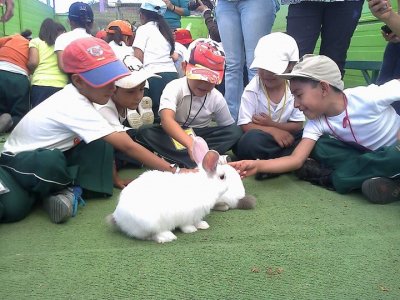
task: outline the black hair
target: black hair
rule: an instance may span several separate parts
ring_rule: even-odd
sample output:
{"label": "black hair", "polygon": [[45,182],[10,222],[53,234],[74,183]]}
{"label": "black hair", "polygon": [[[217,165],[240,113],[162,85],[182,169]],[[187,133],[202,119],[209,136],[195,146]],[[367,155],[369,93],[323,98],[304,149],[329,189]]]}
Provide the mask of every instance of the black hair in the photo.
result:
{"label": "black hair", "polygon": [[114,41],[116,44],[121,45],[121,43],[123,40],[123,35],[121,31],[120,27],[116,26],[110,26],[108,29],[113,31],[113,33],[109,32],[107,32],[106,41],[108,44],[110,41]]}
{"label": "black hair", "polygon": [[56,22],[52,19],[50,18],[46,18],[42,23],[40,28],[39,37],[41,40],[45,41],[47,45],[51,46],[54,45],[55,41],[57,37],[60,33],[65,32],[65,27],[61,24]]}
{"label": "black hair", "polygon": [[[292,81],[296,81],[298,82],[312,84],[310,85],[314,88],[317,87],[320,82],[320,81],[309,78],[301,77],[293,77],[289,80]],[[342,93],[344,92],[340,89],[336,87],[329,84],[334,91],[334,92],[338,93]]]}
{"label": "black hair", "polygon": [[172,32],[169,26],[163,17],[157,13],[152,11],[147,10],[140,8],[140,13],[144,16],[146,23],[150,21],[154,21],[158,24],[159,30],[160,32],[169,43],[171,47],[170,55],[174,54],[175,48],[175,43]]}
{"label": "black hair", "polygon": [[26,29],[20,33],[20,35],[27,39],[31,39],[32,31],[30,29]]}

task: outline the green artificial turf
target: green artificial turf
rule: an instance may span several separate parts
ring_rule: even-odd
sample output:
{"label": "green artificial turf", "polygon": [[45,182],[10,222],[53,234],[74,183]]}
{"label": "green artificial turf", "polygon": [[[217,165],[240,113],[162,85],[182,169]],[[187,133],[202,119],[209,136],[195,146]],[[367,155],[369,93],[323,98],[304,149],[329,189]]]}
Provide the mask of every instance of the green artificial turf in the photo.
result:
{"label": "green artificial turf", "polygon": [[[109,227],[104,218],[113,211],[117,202],[119,191],[115,190],[113,198],[88,200],[86,207],[80,208],[76,217],[61,225],[52,224],[46,214],[38,205],[25,220],[11,224],[0,224],[0,299],[255,299],[400,299],[400,202],[383,206],[369,204],[360,194],[342,195],[298,180],[292,175],[285,175],[277,178],[259,182],[250,177],[244,181],[247,193],[257,197],[257,207],[253,210],[244,211],[212,212],[206,219],[210,225],[210,229],[190,234],[177,233],[178,239],[171,243],[165,244],[131,239]],[[137,176],[139,170],[126,170],[121,174],[125,177]],[[149,187],[149,193],[153,190],[156,186]]]}

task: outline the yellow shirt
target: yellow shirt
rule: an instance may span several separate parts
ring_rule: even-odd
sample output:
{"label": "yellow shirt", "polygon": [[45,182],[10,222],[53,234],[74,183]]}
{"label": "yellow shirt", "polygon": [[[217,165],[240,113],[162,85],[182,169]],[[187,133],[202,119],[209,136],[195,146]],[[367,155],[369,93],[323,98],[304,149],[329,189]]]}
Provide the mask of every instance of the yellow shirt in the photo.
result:
{"label": "yellow shirt", "polygon": [[45,86],[58,87],[62,88],[68,83],[68,79],[67,75],[60,70],[57,63],[57,57],[54,51],[54,46],[48,46],[46,42],[41,40],[40,38],[35,38],[30,41],[29,45],[30,49],[32,47],[37,48],[39,55],[39,63],[32,76],[31,83],[32,85]]}

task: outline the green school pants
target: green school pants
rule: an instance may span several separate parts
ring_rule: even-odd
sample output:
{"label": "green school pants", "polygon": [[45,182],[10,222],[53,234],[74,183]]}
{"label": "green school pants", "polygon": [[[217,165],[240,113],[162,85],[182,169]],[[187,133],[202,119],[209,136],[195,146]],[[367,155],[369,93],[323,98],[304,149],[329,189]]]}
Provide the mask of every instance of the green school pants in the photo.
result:
{"label": "green school pants", "polygon": [[382,147],[375,151],[366,151],[358,149],[329,136],[322,136],[317,142],[313,151],[310,156],[327,167],[333,169],[332,176],[333,185],[337,192],[344,194],[356,189],[360,189],[363,182],[369,178],[378,177],[385,177],[392,178],[400,176],[400,143],[390,146]]}
{"label": "green school pants", "polygon": [[11,191],[0,195],[0,222],[13,222],[23,219],[28,214],[36,200],[41,200],[50,195],[69,186],[76,185],[81,186],[84,192],[83,197],[93,197],[111,196],[113,191],[112,169],[113,165],[113,147],[102,140],[99,140],[86,144],[82,142],[72,149],[65,152],[58,150],[38,149],[34,151],[23,152],[16,155],[9,153],[2,153],[0,157],[0,178]]}

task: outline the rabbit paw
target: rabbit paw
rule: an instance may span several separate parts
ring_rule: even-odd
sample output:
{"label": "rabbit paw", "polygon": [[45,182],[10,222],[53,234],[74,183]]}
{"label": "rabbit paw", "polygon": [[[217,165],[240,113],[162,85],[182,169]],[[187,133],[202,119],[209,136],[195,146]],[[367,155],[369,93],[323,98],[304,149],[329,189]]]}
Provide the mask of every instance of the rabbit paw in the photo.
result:
{"label": "rabbit paw", "polygon": [[182,232],[187,233],[192,233],[197,231],[197,230],[196,226],[192,225],[184,225],[186,226],[181,226],[180,229]]}
{"label": "rabbit paw", "polygon": [[195,224],[195,227],[198,229],[204,230],[209,228],[210,227],[208,223],[205,221],[200,221],[199,223]]}
{"label": "rabbit paw", "polygon": [[177,237],[170,231],[166,231],[157,234],[152,237],[152,239],[158,243],[163,243],[170,242],[177,239]]}
{"label": "rabbit paw", "polygon": [[222,203],[217,203],[213,208],[213,210],[218,211],[228,211],[230,208],[228,204],[224,202],[220,202]]}

